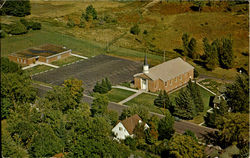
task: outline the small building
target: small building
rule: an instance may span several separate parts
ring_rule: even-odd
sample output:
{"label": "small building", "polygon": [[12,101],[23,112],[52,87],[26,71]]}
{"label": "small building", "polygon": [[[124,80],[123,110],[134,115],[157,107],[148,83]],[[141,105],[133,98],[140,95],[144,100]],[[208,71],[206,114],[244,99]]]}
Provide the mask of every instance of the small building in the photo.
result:
{"label": "small building", "polygon": [[[136,114],[132,116],[128,118],[127,118],[124,120],[119,122],[112,130],[112,132],[116,135],[116,139],[124,140],[127,137],[133,137],[133,132],[138,123],[143,123],[141,118]],[[145,125],[145,129],[149,128],[149,127],[146,123]]]}
{"label": "small building", "polygon": [[36,47],[29,48],[24,50],[13,53],[8,56],[9,60],[18,63],[22,65],[28,65],[33,64],[37,61],[48,63],[50,63],[59,59],[64,58],[65,58],[71,55],[71,49],[67,49],[67,48],[54,45],[50,44],[47,44],[43,45]]}
{"label": "small building", "polygon": [[147,57],[145,56],[143,68],[143,72],[134,75],[134,87],[140,89],[152,92],[161,91],[159,90],[164,90],[168,92],[182,86],[187,83],[190,79],[193,79],[194,75],[194,67],[179,57],[168,61],[153,67],[149,69],[149,66],[147,62]]}

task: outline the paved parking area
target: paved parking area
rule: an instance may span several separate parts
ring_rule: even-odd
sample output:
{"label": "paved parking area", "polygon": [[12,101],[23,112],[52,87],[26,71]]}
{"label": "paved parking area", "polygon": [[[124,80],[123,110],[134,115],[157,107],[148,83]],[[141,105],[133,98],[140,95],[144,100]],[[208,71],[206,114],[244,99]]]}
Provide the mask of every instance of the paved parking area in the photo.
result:
{"label": "paved parking area", "polygon": [[98,56],[69,65],[43,73],[32,76],[32,79],[43,82],[55,85],[61,85],[64,80],[71,78],[75,78],[83,80],[84,87],[86,93],[91,92],[96,82],[101,80],[106,77],[110,80],[113,85],[116,85],[123,82],[128,82],[133,80],[133,75],[142,71],[142,63],[119,58],[105,55],[98,55]]}

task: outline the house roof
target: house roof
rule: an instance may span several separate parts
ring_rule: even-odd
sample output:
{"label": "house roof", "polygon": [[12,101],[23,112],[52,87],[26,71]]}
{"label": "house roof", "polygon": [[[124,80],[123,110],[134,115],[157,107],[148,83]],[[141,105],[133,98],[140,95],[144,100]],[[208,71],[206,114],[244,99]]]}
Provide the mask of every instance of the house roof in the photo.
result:
{"label": "house roof", "polygon": [[139,120],[143,120],[136,114],[122,121],[121,122],[126,129],[131,136],[133,133],[133,131],[136,126],[139,122]]}
{"label": "house roof", "polygon": [[65,47],[53,45],[54,44],[46,44],[36,47],[28,48],[24,50],[16,52],[11,54],[13,56],[28,58],[36,57],[39,56],[48,57],[56,54],[61,53],[65,51],[70,50],[70,49],[65,48]]}
{"label": "house roof", "polygon": [[[194,69],[194,67],[180,58],[180,57],[173,59],[158,65],[149,69],[149,73],[144,74],[153,80],[155,80],[160,79],[164,81],[169,81],[167,80],[172,79],[182,74]],[[136,74],[135,77],[139,75],[140,76],[142,75]]]}

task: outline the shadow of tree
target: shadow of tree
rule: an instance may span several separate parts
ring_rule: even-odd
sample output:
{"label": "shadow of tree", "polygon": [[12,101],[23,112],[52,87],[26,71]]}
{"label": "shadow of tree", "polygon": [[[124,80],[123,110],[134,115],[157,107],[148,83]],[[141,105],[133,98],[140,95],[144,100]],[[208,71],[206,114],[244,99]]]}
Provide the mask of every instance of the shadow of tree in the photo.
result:
{"label": "shadow of tree", "polygon": [[177,49],[173,49],[174,52],[175,50],[175,52],[180,54],[180,55],[184,56],[184,51],[181,49],[175,48]]}

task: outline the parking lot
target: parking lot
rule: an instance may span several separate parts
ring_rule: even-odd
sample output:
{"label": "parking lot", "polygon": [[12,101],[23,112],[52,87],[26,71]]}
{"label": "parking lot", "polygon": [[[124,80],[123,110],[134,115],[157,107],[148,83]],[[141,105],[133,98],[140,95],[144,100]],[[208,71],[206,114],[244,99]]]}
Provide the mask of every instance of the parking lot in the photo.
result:
{"label": "parking lot", "polygon": [[93,88],[97,81],[101,81],[102,79],[106,77],[110,80],[113,85],[116,85],[123,82],[129,82],[133,80],[133,75],[142,71],[142,63],[119,58],[111,56],[103,55],[98,55],[98,56],[82,61],[69,65],[62,67],[43,73],[33,76],[32,79],[43,82],[55,85],[61,85],[64,80],[71,78],[76,78],[82,80],[85,88],[85,92],[91,92]]}

